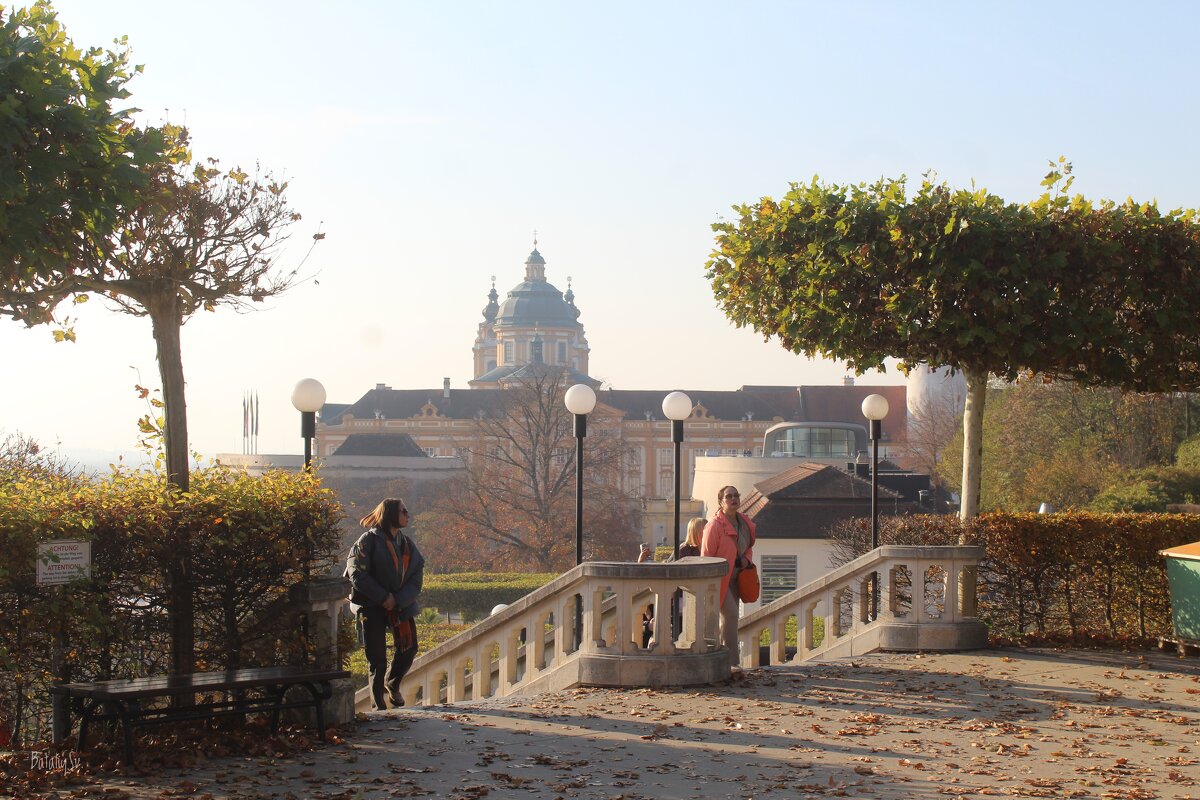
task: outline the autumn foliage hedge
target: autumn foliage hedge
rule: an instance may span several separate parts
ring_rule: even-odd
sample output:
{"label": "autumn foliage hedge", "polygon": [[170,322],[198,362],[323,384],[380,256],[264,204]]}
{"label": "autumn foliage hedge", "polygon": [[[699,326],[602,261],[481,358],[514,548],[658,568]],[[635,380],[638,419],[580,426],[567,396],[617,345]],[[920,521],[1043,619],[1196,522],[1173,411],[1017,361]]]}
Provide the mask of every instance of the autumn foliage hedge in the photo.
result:
{"label": "autumn foliage hedge", "polygon": [[[338,546],[339,504],[313,475],[271,472],[257,478],[216,465],[192,473],[190,493],[167,493],[162,475],[139,472],[120,472],[92,481],[27,457],[0,454],[0,733],[25,744],[48,736],[48,686],[57,679],[94,680],[161,674],[168,670],[170,649],[164,585],[172,552],[167,545],[175,531],[184,530],[193,545],[198,670],[295,663],[304,645],[296,618],[282,613],[289,587],[302,580],[306,568],[323,571]],[[61,586],[36,585],[37,544],[54,539],[84,539],[92,542],[92,578]]]}
{"label": "autumn foliage hedge", "polygon": [[[1169,595],[1162,549],[1200,540],[1200,515],[1072,512],[1051,514],[981,514],[965,524],[950,516],[882,517],[880,534],[882,544],[953,545],[963,536],[968,543],[983,545],[987,551],[980,571],[979,612],[995,636],[1016,640],[1026,637],[1069,639],[1145,640],[1171,632]],[[868,519],[847,524],[835,534],[835,560],[841,563],[865,551],[869,536]]]}

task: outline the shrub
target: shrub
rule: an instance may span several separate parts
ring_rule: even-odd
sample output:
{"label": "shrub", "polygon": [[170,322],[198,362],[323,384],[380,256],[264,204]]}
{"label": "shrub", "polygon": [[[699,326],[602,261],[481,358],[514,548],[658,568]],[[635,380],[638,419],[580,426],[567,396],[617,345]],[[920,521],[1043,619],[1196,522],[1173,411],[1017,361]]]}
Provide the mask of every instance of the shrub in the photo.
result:
{"label": "shrub", "polygon": [[497,604],[510,604],[550,582],[558,575],[553,573],[496,573],[470,572],[472,573],[426,574],[419,602],[423,607],[436,607],[444,612],[457,613],[467,618],[485,618]]}
{"label": "shrub", "polygon": [[[270,473],[258,479],[217,465],[193,473],[190,493],[168,493],[160,474],[117,471],[103,479],[87,481],[46,461],[13,453],[11,447],[0,447],[0,656],[0,719],[12,720],[14,742],[33,742],[48,734],[47,686],[56,679],[91,680],[141,676],[167,671],[169,646],[165,597],[167,566],[173,555],[168,545],[181,528],[194,544],[198,669],[297,663],[305,644],[297,621],[283,614],[289,589],[307,573],[323,570],[337,544],[338,505],[313,474]],[[37,586],[34,573],[38,543],[65,537],[91,541],[93,565],[91,578],[62,586]]]}
{"label": "shrub", "polygon": [[[881,544],[954,545],[964,533],[969,542],[985,546],[985,556],[980,568],[979,613],[995,635],[1013,638],[1025,636],[1148,640],[1171,630],[1169,593],[1161,550],[1200,539],[1200,515],[1074,512],[1053,514],[981,514],[964,525],[952,516],[883,517],[880,521]],[[844,563],[868,549],[869,519],[857,519],[836,529],[834,564]]]}

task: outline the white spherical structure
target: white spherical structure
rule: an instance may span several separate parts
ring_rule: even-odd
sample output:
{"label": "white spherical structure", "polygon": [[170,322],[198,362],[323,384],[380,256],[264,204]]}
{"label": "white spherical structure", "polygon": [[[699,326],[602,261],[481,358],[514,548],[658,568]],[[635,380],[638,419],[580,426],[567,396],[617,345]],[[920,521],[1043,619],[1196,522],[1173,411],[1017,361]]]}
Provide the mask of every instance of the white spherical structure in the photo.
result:
{"label": "white spherical structure", "polygon": [[588,384],[575,384],[565,391],[564,403],[570,413],[577,415],[587,415],[593,411],[597,400],[595,392]]}

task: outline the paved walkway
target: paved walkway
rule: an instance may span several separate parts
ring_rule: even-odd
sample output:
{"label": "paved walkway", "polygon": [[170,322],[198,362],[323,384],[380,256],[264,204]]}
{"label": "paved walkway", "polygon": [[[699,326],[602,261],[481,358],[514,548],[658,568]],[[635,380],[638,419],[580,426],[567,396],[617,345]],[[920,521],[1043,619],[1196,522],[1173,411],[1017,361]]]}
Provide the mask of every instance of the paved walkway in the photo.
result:
{"label": "paved walkway", "polygon": [[692,690],[572,690],[521,700],[495,700],[449,708],[370,714],[348,741],[288,760],[223,759],[199,769],[111,783],[131,797],[202,796],[241,798],[624,798],[874,798],[1017,797],[1167,799],[1200,797],[1200,660],[1076,651],[992,650],[962,654],[866,656],[849,661],[750,670],[729,684]]}

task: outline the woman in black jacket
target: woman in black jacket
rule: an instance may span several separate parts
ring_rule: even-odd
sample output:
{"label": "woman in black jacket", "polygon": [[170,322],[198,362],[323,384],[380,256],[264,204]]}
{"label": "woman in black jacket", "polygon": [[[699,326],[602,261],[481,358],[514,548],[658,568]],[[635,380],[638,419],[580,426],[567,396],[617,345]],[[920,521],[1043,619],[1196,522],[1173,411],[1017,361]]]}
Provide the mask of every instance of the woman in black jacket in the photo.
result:
{"label": "woman in black jacket", "polygon": [[[373,709],[385,710],[384,688],[393,707],[405,705],[399,691],[401,681],[411,666],[417,651],[415,618],[419,611],[416,599],[422,588],[424,559],[413,541],[400,530],[408,524],[409,514],[402,500],[390,498],[381,502],[374,511],[361,519],[359,524],[368,529],[355,543],[349,555],[346,572],[351,581],[351,608],[356,614],[362,633],[369,669]],[[387,664],[386,639],[389,628],[393,633],[395,649],[391,662]]]}

